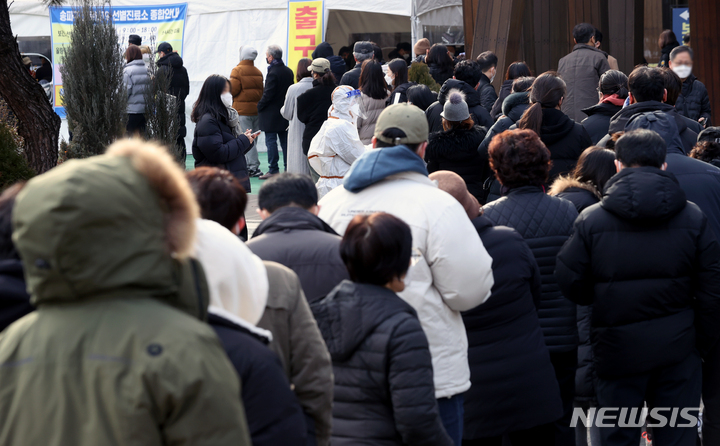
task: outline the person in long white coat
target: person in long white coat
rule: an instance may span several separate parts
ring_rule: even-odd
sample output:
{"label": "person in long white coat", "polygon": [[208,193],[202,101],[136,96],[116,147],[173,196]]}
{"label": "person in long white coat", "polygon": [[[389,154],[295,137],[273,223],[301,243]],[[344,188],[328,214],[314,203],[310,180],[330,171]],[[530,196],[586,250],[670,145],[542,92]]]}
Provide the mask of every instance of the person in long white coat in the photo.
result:
{"label": "person in long white coat", "polygon": [[288,88],[284,104],[280,111],[281,115],[289,122],[288,143],[287,152],[288,158],[287,167],[287,171],[292,173],[310,175],[310,172],[306,157],[303,151],[302,144],[303,135],[305,128],[305,124],[298,119],[297,112],[297,97],[313,87],[313,81],[312,72],[307,69],[312,62],[310,58],[302,58],[298,63],[296,72],[297,82]]}
{"label": "person in long white coat", "polygon": [[355,160],[365,153],[366,148],[361,141],[357,130],[356,123],[359,114],[358,91],[349,86],[339,86],[333,92],[332,97],[333,103],[328,112],[328,118],[311,142],[308,157],[309,165],[321,176],[316,184],[319,199],[336,187],[342,185],[343,179]]}

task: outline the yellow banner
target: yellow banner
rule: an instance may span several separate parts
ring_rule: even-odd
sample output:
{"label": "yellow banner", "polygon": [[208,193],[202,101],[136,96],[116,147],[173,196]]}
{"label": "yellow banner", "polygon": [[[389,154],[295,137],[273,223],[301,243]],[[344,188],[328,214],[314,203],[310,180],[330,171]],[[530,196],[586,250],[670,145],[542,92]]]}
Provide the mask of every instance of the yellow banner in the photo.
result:
{"label": "yellow banner", "polygon": [[298,1],[290,1],[288,5],[288,35],[287,58],[287,66],[295,72],[300,59],[305,58],[312,58],[312,53],[315,49],[323,40],[324,28],[324,4],[322,0],[317,0],[309,1],[302,0]]}

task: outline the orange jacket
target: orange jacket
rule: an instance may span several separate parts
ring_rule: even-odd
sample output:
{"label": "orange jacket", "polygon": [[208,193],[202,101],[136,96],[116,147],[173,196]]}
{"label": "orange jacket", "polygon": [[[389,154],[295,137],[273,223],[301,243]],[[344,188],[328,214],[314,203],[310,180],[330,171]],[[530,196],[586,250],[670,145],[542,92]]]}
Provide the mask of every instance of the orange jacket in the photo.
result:
{"label": "orange jacket", "polygon": [[263,76],[259,69],[254,66],[254,61],[250,60],[243,60],[232,70],[230,78],[231,86],[231,92],[233,96],[233,108],[242,116],[258,116],[257,105],[263,94]]}

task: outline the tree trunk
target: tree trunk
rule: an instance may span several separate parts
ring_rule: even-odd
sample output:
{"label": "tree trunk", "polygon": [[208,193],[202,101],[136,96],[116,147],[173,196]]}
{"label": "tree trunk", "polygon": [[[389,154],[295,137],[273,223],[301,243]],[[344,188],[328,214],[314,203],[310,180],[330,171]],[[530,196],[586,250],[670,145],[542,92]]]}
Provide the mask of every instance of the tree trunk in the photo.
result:
{"label": "tree trunk", "polygon": [[61,122],[59,117],[54,111],[42,87],[32,77],[22,63],[16,39],[12,33],[7,0],[0,0],[0,68],[0,94],[18,119],[18,133],[24,139],[25,145],[24,152],[30,166],[39,174],[44,172],[57,165],[58,153],[58,139]]}

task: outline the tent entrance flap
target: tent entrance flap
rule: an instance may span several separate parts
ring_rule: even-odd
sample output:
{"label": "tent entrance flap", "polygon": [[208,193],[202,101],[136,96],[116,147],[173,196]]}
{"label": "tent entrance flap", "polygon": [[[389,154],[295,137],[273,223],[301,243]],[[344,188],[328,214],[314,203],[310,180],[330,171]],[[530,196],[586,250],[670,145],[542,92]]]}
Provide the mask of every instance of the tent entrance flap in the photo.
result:
{"label": "tent entrance flap", "polygon": [[355,41],[362,40],[372,40],[382,48],[394,47],[400,42],[411,42],[411,22],[408,16],[369,12],[342,10],[330,10],[326,30],[326,41],[330,43],[336,55],[342,46],[352,46]]}

